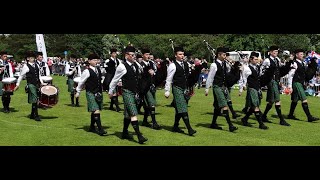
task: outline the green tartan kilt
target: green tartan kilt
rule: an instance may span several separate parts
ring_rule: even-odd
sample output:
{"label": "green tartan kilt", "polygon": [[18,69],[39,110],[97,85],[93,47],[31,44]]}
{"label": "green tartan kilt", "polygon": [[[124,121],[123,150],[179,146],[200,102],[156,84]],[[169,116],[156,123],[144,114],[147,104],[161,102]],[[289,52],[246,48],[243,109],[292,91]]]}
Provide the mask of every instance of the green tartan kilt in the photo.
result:
{"label": "green tartan kilt", "polygon": [[[222,108],[227,106],[227,101],[230,100],[230,96],[228,91],[227,88],[220,87],[216,85],[213,85],[213,89],[214,103],[214,107],[217,108]],[[227,93],[224,93],[224,91],[225,89],[226,90],[225,92]]]}
{"label": "green tartan kilt", "polygon": [[261,102],[261,99],[259,97],[258,92],[257,90],[253,88],[249,88],[247,91],[246,102],[247,107],[259,107]]}
{"label": "green tartan kilt", "polygon": [[292,86],[293,90],[291,97],[291,100],[295,102],[299,101],[299,100],[303,101],[307,99],[306,94],[305,92],[302,84],[298,82],[294,82]]}
{"label": "green tartan kilt", "polygon": [[102,97],[102,101],[99,103],[97,102],[93,93],[88,91],[86,92],[87,104],[88,108],[88,112],[93,112],[97,110],[102,110],[103,104],[103,95],[101,95]]}
{"label": "green tartan kilt", "polygon": [[269,102],[273,102],[271,103],[278,102],[280,101],[280,96],[279,85],[275,80],[273,80],[268,84],[267,88],[268,88],[267,92],[266,101]]}
{"label": "green tartan kilt", "polygon": [[137,105],[135,95],[137,94],[127,89],[123,89],[123,95],[122,93],[124,105],[124,116],[127,118],[138,115]]}
{"label": "green tartan kilt", "polygon": [[184,95],[184,89],[181,88],[176,86],[172,86],[172,91],[173,93],[175,106],[178,113],[183,113],[188,112],[187,105],[188,107],[187,102]]}
{"label": "green tartan kilt", "polygon": [[29,89],[28,96],[28,102],[29,104],[36,103],[38,102],[39,94],[39,90],[36,86],[32,84],[28,84]]}
{"label": "green tartan kilt", "polygon": [[70,94],[74,94],[75,92],[74,86],[74,82],[73,79],[69,78],[68,78],[67,82],[68,80],[68,92],[70,92]]}
{"label": "green tartan kilt", "polygon": [[151,107],[156,105],[156,102],[153,95],[150,91],[150,89],[144,97],[144,100],[147,104],[148,107]]}

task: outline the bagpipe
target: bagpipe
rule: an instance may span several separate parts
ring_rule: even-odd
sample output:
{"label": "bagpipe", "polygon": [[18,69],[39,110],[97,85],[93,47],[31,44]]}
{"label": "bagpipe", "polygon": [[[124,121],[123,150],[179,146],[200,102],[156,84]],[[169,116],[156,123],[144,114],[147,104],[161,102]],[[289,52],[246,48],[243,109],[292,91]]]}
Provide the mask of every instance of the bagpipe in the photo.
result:
{"label": "bagpipe", "polygon": [[317,69],[318,66],[316,61],[317,59],[318,58],[315,57],[311,58],[311,59],[306,70],[305,79],[306,82],[308,82],[316,75]]}

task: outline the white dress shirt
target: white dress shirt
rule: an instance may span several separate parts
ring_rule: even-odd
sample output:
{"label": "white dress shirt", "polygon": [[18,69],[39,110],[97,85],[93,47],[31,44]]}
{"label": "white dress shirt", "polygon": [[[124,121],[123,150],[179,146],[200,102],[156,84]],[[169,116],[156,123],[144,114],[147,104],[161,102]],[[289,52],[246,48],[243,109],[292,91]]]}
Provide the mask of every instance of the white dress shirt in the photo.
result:
{"label": "white dress shirt", "polygon": [[[80,80],[76,89],[77,93],[81,94],[80,93],[82,89],[83,84],[85,84],[85,83],[90,76],[90,73],[88,69],[85,69],[82,74],[80,78]],[[89,68],[90,68],[95,72],[97,72],[97,68],[90,65]]]}
{"label": "white dress shirt", "polygon": [[[17,81],[16,86],[19,86],[21,81],[25,78],[27,73],[30,71],[27,65],[27,64],[25,64],[22,69],[19,77]],[[34,67],[35,64],[30,62],[27,63],[32,66]],[[40,77],[40,83],[43,84],[43,81]],[[40,68],[39,70],[39,77],[40,75]]]}
{"label": "white dress shirt", "polygon": [[[298,67],[297,63],[295,62],[293,62],[292,66],[291,64],[291,69],[288,74],[288,88],[292,88],[292,83],[294,75]],[[307,66],[305,64],[305,63],[298,59],[296,59],[300,64],[302,64],[303,67]]]}
{"label": "white dress shirt", "polygon": [[[175,63],[171,63],[168,68],[167,71],[167,76],[166,80],[165,89],[166,92],[170,92],[170,90],[173,78],[176,71],[176,67]],[[177,63],[181,65],[182,68],[185,65],[182,65],[183,61],[180,61],[176,60]],[[183,68],[187,68],[189,67],[185,67]]]}
{"label": "white dress shirt", "polygon": [[[119,81],[127,72],[125,65],[122,63],[120,63],[116,69],[115,75],[114,76],[109,86],[109,94],[112,95]],[[126,61],[130,67],[133,64],[127,60]],[[141,64],[139,68],[141,67],[142,68]],[[140,64],[138,63],[134,62],[137,64]]]}

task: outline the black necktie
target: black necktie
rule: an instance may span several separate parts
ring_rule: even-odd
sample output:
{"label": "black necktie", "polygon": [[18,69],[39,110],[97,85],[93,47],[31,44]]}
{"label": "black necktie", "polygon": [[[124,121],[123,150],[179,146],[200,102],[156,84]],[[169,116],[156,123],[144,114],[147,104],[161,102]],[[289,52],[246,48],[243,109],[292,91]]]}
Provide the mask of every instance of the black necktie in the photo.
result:
{"label": "black necktie", "polygon": [[184,67],[184,63],[182,62],[181,61],[181,66],[184,70],[185,68]]}

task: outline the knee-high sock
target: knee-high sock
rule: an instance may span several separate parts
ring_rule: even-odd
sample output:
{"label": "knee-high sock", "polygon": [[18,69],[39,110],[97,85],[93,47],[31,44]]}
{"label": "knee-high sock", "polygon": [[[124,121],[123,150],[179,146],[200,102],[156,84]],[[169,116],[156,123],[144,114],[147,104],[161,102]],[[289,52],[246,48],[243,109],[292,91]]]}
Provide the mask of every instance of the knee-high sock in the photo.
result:
{"label": "knee-high sock", "polygon": [[261,115],[262,114],[261,111],[255,111],[254,113],[256,118],[259,123],[259,125],[263,125],[263,122],[261,118],[262,118]]}
{"label": "knee-high sock", "polygon": [[308,103],[306,102],[307,103],[302,103],[302,106],[304,111],[308,118],[311,118],[312,116],[310,112],[308,107]]}
{"label": "knee-high sock", "polygon": [[230,119],[229,115],[229,111],[227,110],[223,110],[223,115],[225,118],[229,126],[229,127],[233,126],[233,125]]}
{"label": "knee-high sock", "polygon": [[91,119],[90,128],[94,128],[95,121],[94,117],[94,113],[92,111],[91,115]]}
{"label": "knee-high sock", "polygon": [[74,103],[74,94],[72,94],[70,95],[71,101],[72,106]]}
{"label": "knee-high sock", "polygon": [[123,133],[128,133],[128,128],[130,124],[131,120],[130,118],[124,118],[123,127]]}
{"label": "knee-high sock", "polygon": [[77,97],[76,100],[76,105],[79,105],[79,97]]}
{"label": "knee-high sock", "polygon": [[236,116],[236,112],[234,110],[232,105],[232,101],[228,101],[227,103],[231,113],[232,113],[233,116]]}
{"label": "knee-high sock", "polygon": [[297,105],[297,102],[292,101],[291,104],[290,109],[289,116],[293,116],[294,114],[295,109]]}
{"label": "knee-high sock", "polygon": [[146,106],[144,106],[144,115],[143,122],[147,122],[148,120],[149,112],[149,108]]}
{"label": "knee-high sock", "polygon": [[217,124],[216,122],[217,120],[218,115],[219,117],[220,111],[222,109],[216,108],[215,108],[213,113],[212,124],[213,125]]}
{"label": "knee-high sock", "polygon": [[113,96],[111,99],[110,108],[113,108],[114,100]]}
{"label": "knee-high sock", "polygon": [[142,134],[141,133],[139,129],[139,126],[138,121],[131,121],[131,123],[135,131],[138,136]]}
{"label": "knee-high sock", "polygon": [[182,117],[185,124],[188,130],[191,130],[192,129],[189,121],[188,113],[186,112],[184,113],[182,113]]}
{"label": "knee-high sock", "polygon": [[178,128],[177,127],[179,126],[179,122],[181,118],[181,114],[176,112],[175,114],[175,118],[174,127]]}
{"label": "knee-high sock", "polygon": [[114,97],[114,103],[117,109],[120,109],[118,100],[118,96],[114,96],[113,99]]}
{"label": "knee-high sock", "polygon": [[246,114],[243,119],[248,120],[250,116],[253,112],[253,110],[254,109],[250,108],[249,109],[246,113]]}
{"label": "knee-high sock", "polygon": [[102,128],[100,116],[100,112],[99,114],[93,114],[94,120],[96,123],[99,131],[100,131],[104,130]]}
{"label": "knee-high sock", "polygon": [[153,106],[149,108],[151,114],[152,122],[153,124],[157,124],[155,114],[155,107]]}
{"label": "knee-high sock", "polygon": [[272,107],[272,104],[271,106],[268,102],[265,109],[265,110],[263,114],[263,116],[265,116],[266,118],[267,114]]}
{"label": "knee-high sock", "polygon": [[281,105],[275,105],[276,110],[279,118],[280,118],[280,121],[284,121],[284,120],[281,110]]}

